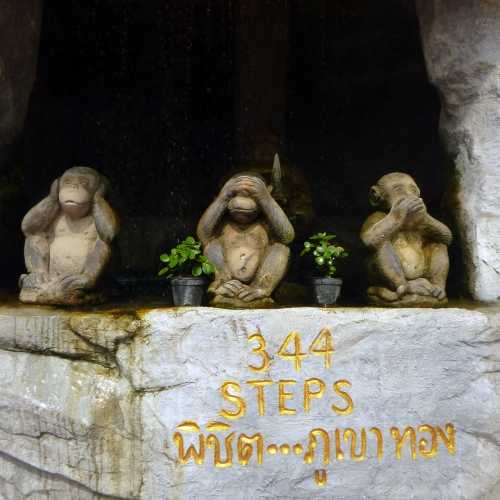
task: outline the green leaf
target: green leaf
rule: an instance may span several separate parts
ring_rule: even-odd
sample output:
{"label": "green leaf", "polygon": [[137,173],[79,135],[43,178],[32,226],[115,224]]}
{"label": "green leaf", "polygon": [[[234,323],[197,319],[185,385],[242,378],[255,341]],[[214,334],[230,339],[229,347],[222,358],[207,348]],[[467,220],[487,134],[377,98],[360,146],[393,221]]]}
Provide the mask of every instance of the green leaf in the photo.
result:
{"label": "green leaf", "polygon": [[178,256],[172,252],[172,254],[170,258],[169,263],[170,268],[174,268],[177,267],[178,263]]}
{"label": "green leaf", "polygon": [[160,260],[165,263],[169,262],[169,258],[168,254],[164,254],[166,253],[160,255]]}
{"label": "green leaf", "polygon": [[193,267],[192,271],[192,275],[195,276],[200,276],[202,273],[202,266],[198,265],[194,267]]}
{"label": "green leaf", "polygon": [[162,268],[158,273],[158,276],[162,276],[166,274],[168,271],[169,273],[169,268],[167,267]]}
{"label": "green leaf", "polygon": [[209,275],[213,274],[215,270],[213,265],[209,262],[204,262],[202,265],[202,269],[204,274]]}

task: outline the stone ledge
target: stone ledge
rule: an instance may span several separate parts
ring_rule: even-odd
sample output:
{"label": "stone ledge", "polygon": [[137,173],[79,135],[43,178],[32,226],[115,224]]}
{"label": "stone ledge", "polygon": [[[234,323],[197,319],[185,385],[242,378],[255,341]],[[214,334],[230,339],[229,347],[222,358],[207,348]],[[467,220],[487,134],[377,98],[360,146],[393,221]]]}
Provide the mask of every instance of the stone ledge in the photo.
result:
{"label": "stone ledge", "polygon": [[[500,469],[500,310],[499,306],[437,309],[324,308],[293,308],[251,311],[198,308],[115,309],[72,312],[65,309],[0,306],[0,428],[0,482],[10,499],[26,498],[34,491],[50,490],[53,499],[114,497],[121,498],[296,498],[387,499],[492,500],[498,497],[495,489]],[[203,465],[180,465],[173,436],[178,425],[185,420],[197,422],[202,429],[209,422],[223,420],[237,435],[261,432],[267,443],[301,443],[305,448],[312,428],[361,430],[377,426],[384,433],[385,457],[378,463],[372,441],[368,441],[366,461],[353,462],[344,443],[345,460],[337,461],[334,452],[329,465],[323,466],[318,457],[308,466],[301,457],[265,454],[262,464],[239,465],[235,444],[232,468],[214,469],[212,448],[207,448]],[[407,442],[401,461],[394,458],[394,444],[389,429],[426,424],[443,427],[451,422],[456,430],[456,455],[451,455],[441,446],[435,459],[411,458]],[[334,341],[333,366],[327,370],[322,356],[305,355],[299,372],[277,352],[288,332],[299,331],[304,354],[321,329],[330,328]],[[219,389],[225,381],[237,382],[246,404],[246,414],[237,420],[222,419],[220,410],[235,410],[235,403],[223,399]],[[331,392],[333,382],[347,379],[355,410],[349,415],[332,414],[331,403],[342,404],[344,400]],[[249,369],[248,364],[258,365],[262,358],[251,351],[258,346],[247,337],[259,331],[266,340],[271,362],[262,374]],[[304,412],[304,381],[315,377],[326,382],[325,397],[312,399],[310,413]],[[266,390],[265,415],[260,414],[254,390],[246,381],[262,378],[273,382]],[[296,415],[280,415],[278,389],[279,380],[296,380],[285,389],[293,395],[284,404],[296,410]],[[328,484],[320,488],[313,480],[314,468],[328,470]]]}

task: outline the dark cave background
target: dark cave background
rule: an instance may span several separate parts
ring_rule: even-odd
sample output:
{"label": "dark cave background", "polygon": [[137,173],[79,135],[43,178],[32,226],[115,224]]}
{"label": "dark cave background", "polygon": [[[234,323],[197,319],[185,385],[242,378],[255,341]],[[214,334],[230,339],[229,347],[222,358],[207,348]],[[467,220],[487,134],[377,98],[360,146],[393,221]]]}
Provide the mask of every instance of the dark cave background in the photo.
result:
{"label": "dark cave background", "polygon": [[[17,147],[16,161],[23,173],[23,194],[17,206],[17,229],[24,213],[48,192],[52,180],[72,165],[91,165],[113,180],[109,199],[122,217],[122,232],[117,242],[115,276],[154,277],[158,269],[158,254],[195,230],[197,220],[213,198],[218,182],[235,162],[235,110],[237,60],[235,8],[245,0],[64,0],[45,1],[37,78],[24,131]],[[369,213],[368,189],[381,175],[399,169],[416,177],[430,212],[439,217],[444,186],[444,169],[438,134],[439,98],[427,79],[413,2],[397,0],[351,2],[347,0],[288,0],[287,15],[281,21],[288,29],[288,50],[286,132],[282,138],[287,157],[305,173],[311,185],[316,215],[312,230],[334,231],[352,254],[343,267],[345,302],[357,302],[364,289],[361,248],[358,235],[362,222]],[[21,234],[14,244],[15,253],[6,272],[12,287],[23,269]],[[294,260],[290,280],[302,282],[308,270]],[[265,4],[274,0],[257,0]]]}

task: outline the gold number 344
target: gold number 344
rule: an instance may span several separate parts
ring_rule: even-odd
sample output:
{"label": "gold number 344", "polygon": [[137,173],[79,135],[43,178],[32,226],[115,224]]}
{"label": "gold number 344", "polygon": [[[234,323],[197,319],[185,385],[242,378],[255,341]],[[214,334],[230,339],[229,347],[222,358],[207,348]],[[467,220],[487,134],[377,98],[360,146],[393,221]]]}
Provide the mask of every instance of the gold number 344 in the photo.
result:
{"label": "gold number 344", "polygon": [[[285,339],[277,352],[282,359],[288,360],[293,362],[296,371],[300,371],[302,361],[308,354],[301,351],[301,338],[298,332],[292,331]],[[331,368],[332,363],[331,359],[334,351],[333,340],[331,332],[328,328],[323,328],[310,345],[309,350],[310,354],[324,357],[324,365],[326,369]],[[255,341],[258,342],[258,346],[251,350],[253,354],[260,356],[261,360],[260,366],[248,365],[250,369],[256,372],[260,372],[267,371],[269,367],[271,358],[266,349],[266,340],[260,333],[256,333],[248,337],[249,342]],[[293,347],[290,352],[289,347]]]}

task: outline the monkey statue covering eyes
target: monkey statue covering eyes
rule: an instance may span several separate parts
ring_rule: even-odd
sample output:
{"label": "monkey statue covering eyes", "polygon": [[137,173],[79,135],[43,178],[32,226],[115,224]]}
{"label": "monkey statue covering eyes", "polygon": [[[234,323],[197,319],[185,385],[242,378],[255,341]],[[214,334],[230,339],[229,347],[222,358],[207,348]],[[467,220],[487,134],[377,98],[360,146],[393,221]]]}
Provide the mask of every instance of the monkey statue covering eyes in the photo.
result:
{"label": "monkey statue covering eyes", "polygon": [[361,230],[361,239],[371,252],[368,262],[368,274],[372,285],[367,292],[369,303],[391,307],[426,306],[438,306],[446,304],[446,282],[449,268],[448,247],[452,240],[452,235],[447,226],[430,216],[420,195],[420,191],[413,178],[406,174],[396,172],[384,175],[370,191],[371,204],[381,209],[368,217]]}
{"label": "monkey statue covering eyes", "polygon": [[208,290],[213,295],[212,306],[255,308],[268,306],[274,304],[271,295],[286,273],[290,255],[289,244],[294,240],[294,229],[284,212],[271,195],[272,188],[266,185],[259,173],[243,172],[235,175],[225,184],[215,200],[204,213],[198,225],[197,234],[203,245],[205,254],[215,267],[215,278]]}
{"label": "monkey statue covering eyes", "polygon": [[25,236],[25,262],[28,273],[20,277],[20,300],[27,303],[79,305],[102,301],[102,295],[94,291],[111,255],[111,243],[119,229],[117,216],[104,198],[107,185],[106,179],[93,169],[86,167],[73,167],[66,171],[61,178],[54,181],[49,195],[32,208],[22,220],[22,229]]}

